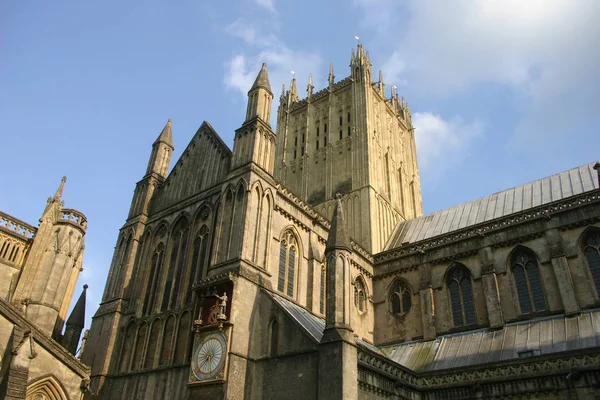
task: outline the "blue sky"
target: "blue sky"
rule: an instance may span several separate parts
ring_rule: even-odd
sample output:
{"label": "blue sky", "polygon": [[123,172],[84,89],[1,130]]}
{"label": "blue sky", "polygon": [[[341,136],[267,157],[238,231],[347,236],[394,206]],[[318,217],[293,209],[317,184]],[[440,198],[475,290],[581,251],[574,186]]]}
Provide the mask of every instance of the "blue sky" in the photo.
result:
{"label": "blue sky", "polygon": [[53,194],[63,175],[69,176],[64,193],[65,206],[81,210],[89,219],[84,262],[76,297],[84,283],[89,283],[87,311],[88,324],[100,301],[118,230],[125,221],[135,183],[143,176],[152,144],[168,119],[172,117],[175,151],[171,166],[204,120],[208,120],[230,147],[235,129],[243,122],[246,94],[262,63],[266,61],[276,98],[294,70],[303,91],[312,71],[316,91],[324,87],[330,62],[334,64],[336,81],[347,76],[351,49],[357,34],[371,56],[375,75],[382,68],[388,89],[393,83],[410,104],[416,130],[425,214],[599,159],[600,95],[600,1],[503,0],[486,2],[409,0],[302,1],[258,0],[217,2],[196,0],[162,1],[31,1],[0,2],[0,108],[3,179],[0,209],[36,226],[48,196]]}

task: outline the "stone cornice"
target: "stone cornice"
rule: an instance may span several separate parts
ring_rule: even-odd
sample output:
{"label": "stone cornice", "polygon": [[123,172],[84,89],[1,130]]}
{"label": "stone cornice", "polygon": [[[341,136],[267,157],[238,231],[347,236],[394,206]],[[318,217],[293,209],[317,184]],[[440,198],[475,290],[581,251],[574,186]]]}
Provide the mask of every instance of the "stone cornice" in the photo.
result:
{"label": "stone cornice", "polygon": [[32,332],[34,341],[42,346],[61,362],[77,374],[83,379],[89,376],[91,368],[81,362],[77,359],[62,346],[39,330],[36,326],[24,317],[8,303],[4,300],[0,298],[0,313],[6,317],[11,322]]}
{"label": "stone cornice", "polygon": [[[530,209],[488,222],[476,225],[471,227],[417,242],[380,253],[374,256],[375,263],[382,263],[410,255],[420,253],[452,243],[486,235],[508,228],[534,220],[551,218],[556,214],[582,206],[600,201],[600,190],[594,190],[576,196],[572,196],[564,200]],[[507,240],[507,245],[511,242]],[[499,247],[502,243],[498,242]]]}

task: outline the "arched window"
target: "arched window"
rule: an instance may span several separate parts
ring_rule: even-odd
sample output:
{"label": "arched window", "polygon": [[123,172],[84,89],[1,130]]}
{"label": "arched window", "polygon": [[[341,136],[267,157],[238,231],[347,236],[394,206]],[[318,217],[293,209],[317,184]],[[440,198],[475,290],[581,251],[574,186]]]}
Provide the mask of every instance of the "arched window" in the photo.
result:
{"label": "arched window", "polygon": [[325,301],[325,293],[326,281],[325,283],[326,275],[326,271],[325,266],[323,263],[321,266],[321,273],[320,294],[320,313],[324,315]]}
{"label": "arched window", "polygon": [[173,315],[169,315],[166,320],[165,327],[163,335],[161,352],[159,360],[159,364],[160,366],[169,364],[172,350],[173,335],[175,328],[175,318]]}
{"label": "arched window", "polygon": [[354,300],[355,306],[359,312],[363,312],[367,311],[366,302],[366,288],[363,280],[361,276],[360,276],[355,279],[354,284]]}
{"label": "arched window", "polygon": [[202,280],[207,253],[209,239],[208,236],[209,230],[207,226],[203,225],[200,229],[194,243],[191,271],[186,294],[186,303],[191,302],[192,286],[197,280]]}
{"label": "arched window", "polygon": [[297,261],[298,246],[294,235],[289,231],[284,234],[280,244],[280,257],[279,266],[278,287],[278,291],[285,293],[288,296],[293,297],[294,293],[294,281]]}
{"label": "arched window", "polygon": [[133,361],[132,370],[137,370],[141,369],[142,365],[142,360],[144,348],[145,347],[148,328],[148,323],[143,322],[138,330],[137,338],[133,355]]}
{"label": "arched window", "polygon": [[522,313],[528,313],[542,311],[546,310],[546,305],[541,283],[536,256],[529,250],[520,248],[513,254],[511,263],[519,300],[520,307]]}
{"label": "arched window", "polygon": [[584,243],[584,251],[596,289],[598,295],[600,296],[600,230],[593,230],[588,234]]}
{"label": "arched window", "polygon": [[409,311],[411,307],[411,291],[408,285],[404,282],[400,280],[396,280],[391,287],[390,296],[390,301],[393,314],[398,315],[403,315]]}
{"label": "arched window", "polygon": [[476,324],[476,318],[473,301],[471,277],[468,269],[462,265],[457,265],[450,270],[448,274],[448,286],[450,297],[451,307],[454,323],[454,327],[458,327]]}
{"label": "arched window", "polygon": [[147,282],[147,286],[144,301],[143,314],[150,313],[153,309],[153,305],[155,297],[158,280],[158,276],[159,272],[162,268],[163,261],[164,257],[164,246],[161,242],[156,248],[152,256],[150,270]]}
{"label": "arched window", "polygon": [[157,319],[153,322],[149,337],[144,366],[145,369],[150,369],[154,368],[156,357],[157,348],[161,329],[161,319]]}

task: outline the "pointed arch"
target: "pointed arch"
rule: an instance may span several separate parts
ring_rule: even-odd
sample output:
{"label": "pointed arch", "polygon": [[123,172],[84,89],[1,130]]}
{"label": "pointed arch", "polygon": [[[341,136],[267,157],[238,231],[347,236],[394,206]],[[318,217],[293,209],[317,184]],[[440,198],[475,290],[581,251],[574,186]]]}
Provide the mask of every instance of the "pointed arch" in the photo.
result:
{"label": "pointed arch", "polygon": [[546,301],[542,285],[539,269],[538,257],[532,250],[522,245],[518,245],[512,250],[509,258],[512,272],[519,301],[520,310],[522,314],[544,311],[547,309]]}
{"label": "pointed arch", "polygon": [[476,317],[473,299],[472,278],[470,271],[464,264],[454,262],[449,267],[446,274],[446,279],[450,301],[451,311],[453,319],[454,327],[459,327],[472,325],[476,324]]}
{"label": "pointed arch", "polygon": [[362,274],[359,274],[354,280],[353,284],[354,288],[354,303],[357,310],[361,313],[367,312],[367,308],[368,290],[366,283]]}
{"label": "pointed arch", "polygon": [[[234,198],[234,192],[232,187],[230,184],[225,190],[223,194],[223,202],[219,207],[221,222],[220,220],[219,234],[215,235],[215,240],[217,240],[217,248],[216,261],[221,262],[227,260],[228,249],[230,240],[232,225]],[[232,214],[229,214],[225,211],[228,211]]]}
{"label": "pointed arch", "polygon": [[247,238],[254,241],[252,250],[251,259],[253,263],[258,264],[258,257],[259,245],[260,241],[259,238],[261,230],[261,220],[262,194],[263,193],[262,188],[260,181],[258,181],[252,186],[251,193],[251,207],[253,215],[250,223],[254,225],[254,231],[251,238]]}
{"label": "pointed arch", "polygon": [[175,323],[176,319],[174,314],[169,314],[165,320],[164,328],[162,337],[162,341],[159,360],[159,366],[169,365],[170,363],[173,346],[173,336],[175,329]]}
{"label": "pointed arch", "polygon": [[164,263],[165,247],[164,243],[161,240],[156,247],[152,255],[150,263],[150,268],[148,272],[146,291],[144,297],[144,301],[142,313],[145,315],[153,311],[156,295],[160,272]]}
{"label": "pointed arch", "polygon": [[580,248],[584,256],[596,290],[596,296],[600,296],[600,229],[594,226],[590,226],[584,230],[580,237]]}
{"label": "pointed arch", "polygon": [[51,374],[44,376],[32,381],[28,386],[26,392],[25,400],[36,400],[40,399],[47,400],[68,400],[66,391],[58,379]]}
{"label": "pointed arch", "polygon": [[395,278],[387,289],[388,296],[388,303],[392,314],[399,316],[403,316],[411,310],[412,304],[412,288],[408,282],[401,278]]}
{"label": "pointed arch", "polygon": [[294,297],[295,293],[295,282],[302,253],[301,244],[296,228],[292,226],[283,230],[280,239],[280,249],[278,275],[277,290],[285,294],[290,297]]}
{"label": "pointed arch", "polygon": [[182,213],[178,218],[173,230],[171,237],[171,247],[169,264],[166,274],[166,278],[161,306],[161,312],[175,307],[180,289],[181,279],[185,265],[186,252],[189,240],[190,222],[188,215]]}
{"label": "pointed arch", "polygon": [[177,339],[175,345],[174,363],[179,364],[187,362],[188,351],[189,345],[188,345],[191,332],[191,316],[190,311],[186,310],[181,313],[179,320],[179,324],[177,334]]}
{"label": "pointed arch", "polygon": [[244,179],[240,179],[237,186],[232,216],[232,231],[230,237],[229,247],[227,257],[229,259],[236,257],[240,257],[240,252],[244,231],[244,224],[246,208],[246,202],[247,196],[246,196],[248,184]]}
{"label": "pointed arch", "polygon": [[133,345],[135,340],[136,326],[132,321],[124,331],[124,335],[120,355],[119,372],[127,372],[130,368]]}
{"label": "pointed arch", "polygon": [[278,354],[279,342],[280,331],[279,326],[279,322],[277,318],[273,317],[269,323],[268,348],[268,355],[272,357],[276,356]]}
{"label": "pointed arch", "polygon": [[188,283],[185,298],[185,303],[188,304],[192,298],[192,287],[195,282],[203,279],[206,262],[208,255],[208,245],[210,240],[209,235],[210,230],[206,224],[204,224],[199,229],[193,242],[193,250],[189,276],[188,277]]}
{"label": "pointed arch", "polygon": [[143,360],[144,348],[146,344],[146,340],[147,336],[148,326],[147,322],[143,321],[138,328],[135,342],[132,365],[131,369],[135,371],[141,369]]}
{"label": "pointed arch", "polygon": [[162,321],[160,318],[156,318],[152,323],[148,343],[144,365],[144,369],[153,369],[155,366],[156,355],[162,326]]}

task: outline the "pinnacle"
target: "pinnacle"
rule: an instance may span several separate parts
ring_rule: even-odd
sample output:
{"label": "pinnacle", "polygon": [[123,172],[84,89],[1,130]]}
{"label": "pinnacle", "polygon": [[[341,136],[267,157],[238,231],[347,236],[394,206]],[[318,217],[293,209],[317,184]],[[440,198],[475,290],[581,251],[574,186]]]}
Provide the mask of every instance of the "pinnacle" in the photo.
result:
{"label": "pinnacle", "polygon": [[53,198],[55,200],[59,200],[61,199],[64,186],[67,180],[67,176],[63,176],[61,180],[61,182]]}
{"label": "pinnacle", "polygon": [[341,200],[341,195],[338,194],[329,233],[326,245],[326,251],[336,248],[344,248],[351,251],[350,239],[347,230]]}
{"label": "pinnacle", "polygon": [[86,283],[83,287],[83,290],[68,319],[66,322],[66,325],[74,326],[76,327],[83,328],[84,327],[85,317],[86,293],[88,286]]}
{"label": "pinnacle", "polygon": [[258,74],[249,92],[250,92],[258,88],[262,88],[266,90],[267,90],[268,93],[272,95],[271,87],[270,84],[267,71],[267,67],[266,63],[263,63],[261,69]]}
{"label": "pinnacle", "polygon": [[172,134],[172,120],[170,117],[167,122],[167,123],[154,143],[154,145],[158,144],[158,143],[162,142],[166,144],[171,147],[173,147]]}

